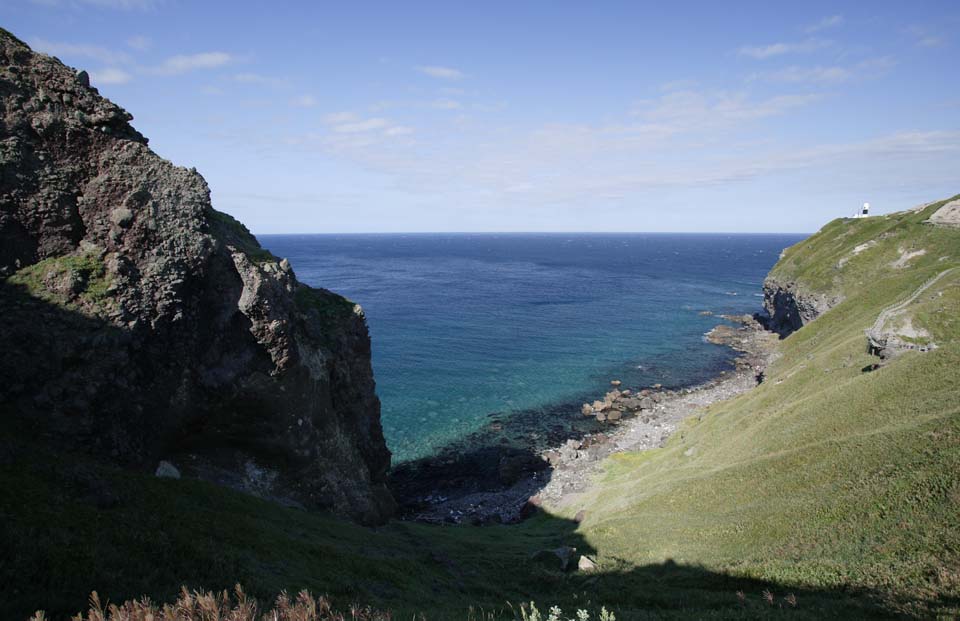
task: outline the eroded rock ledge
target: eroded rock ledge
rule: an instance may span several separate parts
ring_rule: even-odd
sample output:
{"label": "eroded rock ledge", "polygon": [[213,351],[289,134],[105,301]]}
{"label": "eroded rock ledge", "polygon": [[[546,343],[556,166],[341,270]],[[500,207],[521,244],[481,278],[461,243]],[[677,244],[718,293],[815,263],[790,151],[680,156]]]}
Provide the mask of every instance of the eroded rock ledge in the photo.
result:
{"label": "eroded rock ledge", "polygon": [[177,167],[150,151],[145,138],[129,125],[132,115],[101,97],[86,77],[51,57],[37,53],[0,28],[0,306],[0,377],[0,414],[7,430],[67,450],[82,450],[128,466],[153,471],[162,459],[181,471],[294,504],[325,509],[368,523],[382,522],[395,510],[384,481],[391,457],[384,442],[370,361],[370,341],[361,309],[339,295],[300,284],[289,265],[264,250],[242,224],[212,208],[207,184],[195,170]]}
{"label": "eroded rock ledge", "polygon": [[782,281],[769,276],[763,283],[764,309],[766,314],[756,317],[767,329],[777,333],[783,338],[796,331],[842,301],[823,294],[807,291],[801,284],[790,281]]}

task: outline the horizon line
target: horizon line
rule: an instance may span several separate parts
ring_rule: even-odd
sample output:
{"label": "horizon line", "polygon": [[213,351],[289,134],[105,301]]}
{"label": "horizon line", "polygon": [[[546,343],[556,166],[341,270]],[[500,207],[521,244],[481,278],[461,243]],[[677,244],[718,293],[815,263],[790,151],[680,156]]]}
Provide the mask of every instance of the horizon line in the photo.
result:
{"label": "horizon line", "polygon": [[390,231],[368,232],[357,231],[351,232],[332,232],[263,233],[251,232],[255,236],[312,236],[335,235],[637,235],[641,234],[648,235],[808,235],[812,235],[816,232],[763,231],[757,232],[712,231],[562,231]]}

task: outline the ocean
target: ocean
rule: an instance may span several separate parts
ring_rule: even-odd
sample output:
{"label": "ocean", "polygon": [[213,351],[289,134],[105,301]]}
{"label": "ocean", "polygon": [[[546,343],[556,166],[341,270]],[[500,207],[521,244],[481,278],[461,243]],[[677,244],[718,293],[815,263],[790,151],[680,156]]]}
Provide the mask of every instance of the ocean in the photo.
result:
{"label": "ocean", "polygon": [[288,258],[301,282],[330,289],[363,305],[372,337],[374,368],[385,436],[395,464],[423,457],[482,428],[493,414],[500,418],[542,412],[543,417],[576,415],[582,402],[595,399],[608,389],[610,379],[621,379],[624,387],[641,387],[659,383],[671,388],[701,383],[731,366],[731,350],[707,343],[702,336],[720,321],[715,315],[753,313],[761,308],[761,282],[784,248],[804,238],[800,235],[770,234],[334,234],[328,235],[263,235],[258,238],[275,255]]}

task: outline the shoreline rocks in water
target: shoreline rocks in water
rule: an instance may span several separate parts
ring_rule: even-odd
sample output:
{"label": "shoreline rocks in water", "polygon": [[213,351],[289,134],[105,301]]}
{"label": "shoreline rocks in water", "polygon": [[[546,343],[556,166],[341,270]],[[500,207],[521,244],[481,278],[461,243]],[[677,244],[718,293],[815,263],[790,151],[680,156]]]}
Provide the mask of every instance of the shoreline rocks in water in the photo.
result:
{"label": "shoreline rocks in water", "polygon": [[[585,489],[594,471],[605,457],[615,452],[643,450],[662,446],[684,418],[708,404],[744,392],[762,380],[762,370],[769,361],[771,346],[778,339],[749,316],[724,316],[725,320],[734,324],[715,331],[708,341],[737,350],[733,373],[724,373],[701,385],[668,391],[660,383],[649,387],[622,388],[622,383],[590,403],[568,404],[496,421],[497,431],[490,430],[492,426],[427,458],[398,465],[391,473],[391,488],[401,507],[401,519],[450,524],[514,523],[529,517],[545,506],[564,505]],[[532,432],[543,427],[545,419],[551,421],[545,432]]]}

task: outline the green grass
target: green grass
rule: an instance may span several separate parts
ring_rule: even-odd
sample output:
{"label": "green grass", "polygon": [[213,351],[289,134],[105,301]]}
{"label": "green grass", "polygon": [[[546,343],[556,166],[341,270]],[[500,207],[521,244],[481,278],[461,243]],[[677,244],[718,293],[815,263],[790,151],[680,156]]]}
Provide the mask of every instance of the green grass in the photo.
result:
{"label": "green grass", "polygon": [[8,278],[6,282],[24,287],[31,295],[72,310],[84,310],[96,312],[103,305],[107,303],[110,296],[109,291],[112,282],[107,274],[105,266],[99,254],[92,252],[80,252],[80,253],[49,258],[19,270]]}
{"label": "green grass", "polygon": [[[714,571],[816,588],[866,589],[892,610],[917,615],[960,613],[960,336],[960,279],[951,276],[937,283],[907,309],[941,347],[933,353],[906,353],[872,373],[863,370],[877,360],[866,353],[864,333],[884,306],[905,298],[930,277],[960,262],[960,232],[921,224],[942,202],[919,213],[832,222],[823,231],[790,249],[774,271],[778,277],[802,282],[809,290],[842,293],[844,302],[780,343],[781,358],[768,370],[766,383],[741,397],[714,406],[686,425],[662,450],[612,458],[596,490],[569,511],[588,506],[593,516],[580,531],[594,548],[640,564],[672,559],[698,563]],[[890,267],[903,248],[928,250],[904,268]],[[854,246],[876,239],[877,243],[841,267],[836,265]]]}
{"label": "green grass", "polygon": [[[180,585],[222,590],[238,582],[263,601],[284,589],[328,593],[339,607],[356,601],[391,610],[398,620],[422,611],[430,619],[464,619],[470,606],[514,618],[507,603],[536,600],[542,609],[555,604],[565,609],[609,607],[620,620],[658,618],[856,618],[957,616],[960,612],[960,295],[960,277],[943,278],[908,308],[915,325],[928,331],[940,348],[930,353],[908,352],[869,372],[876,359],[867,353],[864,332],[883,307],[903,299],[933,275],[960,262],[960,232],[922,224],[935,205],[923,212],[830,223],[823,231],[790,249],[773,273],[816,292],[841,293],[844,302],[778,344],[781,356],[768,370],[763,386],[691,418],[663,449],[610,457],[592,490],[554,515],[544,513],[518,526],[444,527],[394,522],[377,529],[362,528],[321,515],[285,508],[200,482],[166,480],[115,470],[78,456],[45,454],[36,441],[7,428],[0,442],[0,618],[21,618],[41,606],[60,614],[78,611],[93,588],[114,600],[145,595],[170,601]],[[599,573],[561,573],[529,561],[534,551],[570,544],[598,559]],[[307,311],[336,314],[353,310],[345,299],[304,287],[296,301]],[[902,247],[928,250],[901,269],[891,267]],[[853,247],[877,239],[877,244],[852,257]],[[583,507],[587,518],[579,525],[570,517]],[[118,500],[103,507],[104,488]]]}
{"label": "green grass", "polygon": [[317,289],[301,284],[296,290],[294,296],[295,303],[301,312],[315,312],[325,319],[338,319],[346,317],[354,313],[355,303],[344,297],[326,290]]}
{"label": "green grass", "polygon": [[276,262],[280,260],[269,251],[261,247],[255,237],[243,223],[229,215],[211,208],[208,212],[209,222],[214,235],[221,239],[226,243],[233,246],[248,256],[252,262],[259,264],[269,262]]}
{"label": "green grass", "polygon": [[[798,609],[777,611],[794,618],[818,618],[829,612],[854,616],[882,612],[843,593],[779,587],[770,582],[733,578],[690,564],[663,562],[642,566],[601,554],[604,565],[600,574],[563,573],[530,561],[534,551],[572,544],[584,553],[597,554],[576,530],[576,523],[544,513],[519,526],[443,527],[394,522],[377,529],[363,528],[325,516],[287,508],[197,481],[163,479],[107,468],[82,457],[46,454],[40,447],[20,444],[14,458],[0,466],[0,547],[0,618],[24,618],[39,606],[62,617],[81,609],[90,590],[113,602],[146,594],[159,601],[172,601],[180,584],[193,588],[230,589],[237,581],[262,602],[269,602],[282,589],[328,594],[339,608],[358,602],[389,610],[400,620],[422,612],[430,619],[465,619],[471,607],[513,619],[510,605],[532,600],[566,609],[612,607],[619,618],[685,618],[694,611],[701,618],[750,618],[769,608],[760,595],[769,588],[780,600],[792,592],[799,598]],[[117,500],[103,507],[104,488]],[[736,591],[744,591],[747,600],[741,604]]]}

